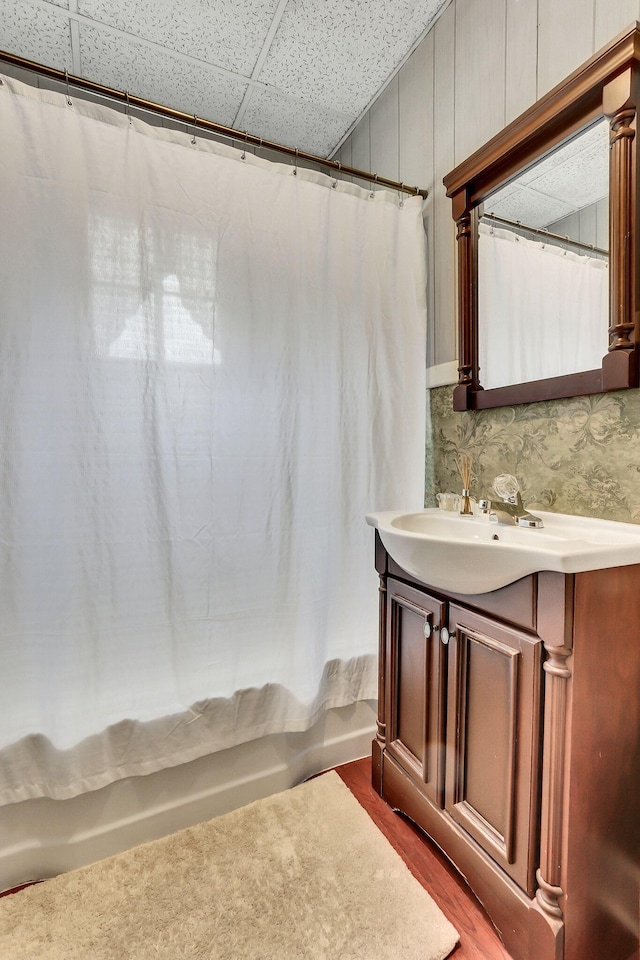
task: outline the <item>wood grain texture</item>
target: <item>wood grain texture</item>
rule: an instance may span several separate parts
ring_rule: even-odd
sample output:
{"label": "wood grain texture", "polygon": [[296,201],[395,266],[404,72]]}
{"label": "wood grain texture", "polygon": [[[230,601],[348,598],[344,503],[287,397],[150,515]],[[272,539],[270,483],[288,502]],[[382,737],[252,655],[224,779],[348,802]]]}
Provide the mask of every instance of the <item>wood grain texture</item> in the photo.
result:
{"label": "wood grain texture", "polygon": [[516,3],[508,2],[506,14],[505,95],[505,122],[509,123],[532,104],[537,98],[537,0],[520,0]]}
{"label": "wood grain texture", "polygon": [[430,32],[425,39],[404,65],[398,76],[399,116],[399,156],[400,160],[399,177],[404,182],[426,187],[431,195],[427,200],[427,206],[432,198],[434,183],[433,167],[434,163],[433,121],[434,98],[433,53],[434,35]]}
{"label": "wood grain texture", "polygon": [[[352,159],[352,139],[350,135],[343,144],[334,159],[338,160],[342,164],[349,167],[353,166]],[[348,182],[353,182],[353,177],[343,177]]]}
{"label": "wood grain texture", "polygon": [[464,99],[457,99],[455,107],[455,162],[459,163],[505,126],[505,62],[506,0],[484,0],[482,17],[478,17],[473,5],[460,3],[456,4],[455,56],[455,89],[465,91]]}
{"label": "wood grain texture", "polygon": [[[436,322],[433,327],[433,352],[428,355],[428,365],[435,365],[449,361],[457,357],[457,332],[454,320],[456,313],[456,250],[455,227],[451,219],[450,205],[440,186],[434,195],[433,218],[435,235],[434,250],[434,304],[436,317],[447,318],[445,322]],[[454,121],[455,115],[455,4],[451,4],[438,21],[434,29],[434,181],[439,185],[453,163],[455,155]]]}
{"label": "wood grain texture", "polygon": [[[638,946],[638,911],[640,896],[640,818],[638,814],[638,786],[640,779],[640,658],[638,654],[638,625],[640,621],[640,566],[630,566],[576,575],[575,619],[572,708],[573,720],[570,730],[571,763],[565,803],[570,813],[567,832],[567,856],[563,888],[572,891],[566,914],[566,960],[581,960],[592,952],[593,957],[631,957]],[[600,620],[600,630],[592,628]]]}
{"label": "wood grain texture", "polygon": [[399,114],[398,91],[398,77],[396,76],[388,85],[384,91],[371,107],[370,114],[371,162],[371,170],[375,173],[382,170],[388,170],[393,171],[393,175],[388,175],[390,179],[397,180],[399,175]]}
{"label": "wood grain texture", "polygon": [[433,282],[435,258],[434,251],[435,226],[434,221],[435,197],[441,192],[441,184],[434,180],[434,158],[433,115],[434,107],[433,32],[430,32],[399,73],[399,179],[403,182],[418,185],[429,191],[423,209],[423,217],[427,241],[427,353],[429,357],[434,357],[434,286]]}
{"label": "wood grain texture", "polygon": [[593,28],[594,20],[595,0],[545,0],[538,0],[538,81],[537,98],[541,97],[554,87],[582,63],[589,59],[594,51]]}
{"label": "wood grain texture", "polygon": [[370,759],[366,758],[337,768],[339,775],[404,861],[414,876],[427,891],[460,934],[460,943],[452,956],[457,960],[511,960],[486,914],[460,875],[436,846],[410,821],[395,813],[372,789],[370,775]]}
{"label": "wood grain texture", "polygon": [[[370,130],[370,114],[367,112],[350,137],[351,143],[353,165],[355,169],[371,172],[371,153]],[[354,178],[355,183],[364,188],[370,188],[369,183]]]}
{"label": "wood grain texture", "polygon": [[598,49],[606,44],[615,36],[640,18],[640,0],[596,0],[595,5],[594,40],[594,49]]}

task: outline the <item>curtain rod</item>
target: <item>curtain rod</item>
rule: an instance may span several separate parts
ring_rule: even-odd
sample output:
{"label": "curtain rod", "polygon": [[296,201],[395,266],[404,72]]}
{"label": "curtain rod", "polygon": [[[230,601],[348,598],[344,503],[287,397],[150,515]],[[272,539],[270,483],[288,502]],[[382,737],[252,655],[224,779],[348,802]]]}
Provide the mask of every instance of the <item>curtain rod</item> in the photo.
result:
{"label": "curtain rod", "polygon": [[564,236],[553,233],[543,228],[539,228],[527,225],[517,221],[513,221],[490,213],[486,213],[481,216],[481,221],[489,221],[493,223],[498,223],[548,238],[554,240],[560,241],[604,256],[608,259],[609,255],[609,251],[595,246],[595,245],[573,239],[568,236]]}
{"label": "curtain rod", "polygon": [[0,50],[0,60],[89,92],[99,94],[122,103],[161,115],[225,137],[249,145],[278,152],[302,161],[306,161],[329,168],[336,173],[351,176],[405,193],[427,197],[427,191],[346,165],[258,137],[254,135],[192,115],[168,106],[158,104],[126,91],[122,91],[18,56],[4,51]]}

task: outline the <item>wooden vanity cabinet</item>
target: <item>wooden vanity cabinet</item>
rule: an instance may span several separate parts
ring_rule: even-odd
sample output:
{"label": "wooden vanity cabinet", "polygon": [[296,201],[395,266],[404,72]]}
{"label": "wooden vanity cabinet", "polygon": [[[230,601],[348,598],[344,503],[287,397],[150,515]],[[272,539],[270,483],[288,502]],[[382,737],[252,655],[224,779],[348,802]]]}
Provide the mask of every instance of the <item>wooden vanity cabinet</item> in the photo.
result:
{"label": "wooden vanity cabinet", "polygon": [[[448,814],[532,896],[534,889],[535,862],[532,848],[536,842],[529,825],[537,816],[537,790],[539,754],[541,663],[541,641],[391,578],[387,581],[387,749],[399,766],[411,776],[425,797]],[[442,641],[444,627],[450,634],[446,643]]]}
{"label": "wooden vanity cabinet", "polygon": [[640,565],[568,576],[547,572],[530,576],[485,595],[446,594],[418,581],[394,564],[376,533],[376,567],[380,576],[380,659],[378,732],[373,744],[373,784],[384,799],[423,828],[460,870],[486,909],[515,960],[637,960],[640,889]]}

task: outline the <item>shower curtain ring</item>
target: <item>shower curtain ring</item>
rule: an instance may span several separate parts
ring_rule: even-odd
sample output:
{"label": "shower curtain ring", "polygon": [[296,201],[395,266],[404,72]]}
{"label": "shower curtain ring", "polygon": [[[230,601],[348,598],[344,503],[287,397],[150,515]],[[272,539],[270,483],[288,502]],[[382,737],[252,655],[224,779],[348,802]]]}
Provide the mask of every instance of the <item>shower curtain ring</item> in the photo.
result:
{"label": "shower curtain ring", "polygon": [[[332,189],[337,189],[338,182],[337,177],[334,177],[334,179],[332,183]],[[341,163],[340,161],[336,161],[337,167],[338,167],[338,171],[341,172]]]}
{"label": "shower curtain ring", "polygon": [[[369,198],[372,199],[374,198],[375,194],[374,190],[372,189],[369,195]],[[374,174],[374,183],[377,183],[378,179],[378,174]]]}
{"label": "shower curtain ring", "polygon": [[295,163],[293,173],[294,176],[297,176],[298,168],[298,149],[296,146],[295,151]]}
{"label": "shower curtain ring", "polygon": [[402,181],[400,185],[399,198],[399,206],[400,208],[404,207],[404,198],[403,194],[404,188],[404,184]]}
{"label": "shower curtain ring", "polygon": [[241,155],[241,159],[244,160],[246,159],[246,151],[248,135],[247,130],[245,130],[245,138],[243,151]]}
{"label": "shower curtain ring", "polygon": [[68,71],[65,67],[66,96],[66,101],[67,105],[72,106],[72,101],[70,95],[69,82]]}
{"label": "shower curtain ring", "polygon": [[196,135],[197,121],[197,117],[195,113],[193,116],[194,125],[193,130],[193,135],[191,140],[191,144],[194,145],[196,144]]}
{"label": "shower curtain ring", "polygon": [[126,102],[126,113],[128,117],[130,126],[132,123],[131,108],[130,103],[129,92],[125,90]]}

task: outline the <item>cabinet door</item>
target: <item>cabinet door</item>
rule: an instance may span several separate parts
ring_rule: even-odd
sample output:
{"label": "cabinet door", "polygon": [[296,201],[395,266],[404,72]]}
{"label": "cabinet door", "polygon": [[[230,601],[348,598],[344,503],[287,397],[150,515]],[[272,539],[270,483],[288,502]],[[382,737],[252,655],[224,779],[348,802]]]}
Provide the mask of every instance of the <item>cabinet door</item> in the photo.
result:
{"label": "cabinet door", "polygon": [[528,894],[533,896],[539,831],[539,775],[541,731],[542,642],[536,637],[514,630],[452,604],[449,613],[449,682],[447,734],[446,810]]}
{"label": "cabinet door", "polygon": [[431,801],[441,807],[444,796],[444,727],[446,712],[446,648],[439,640],[445,604],[419,590],[389,578],[387,582],[387,714],[388,721],[387,750],[407,772]]}

